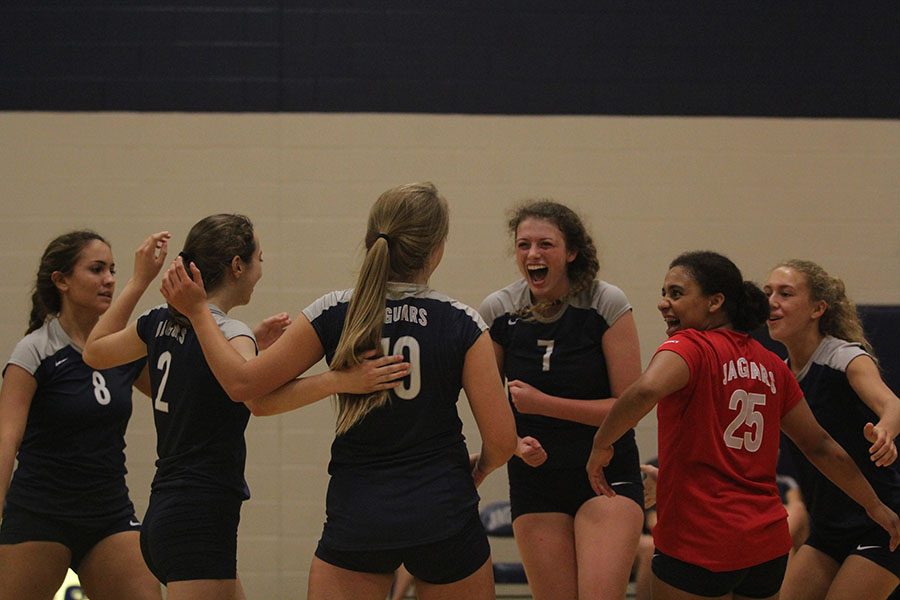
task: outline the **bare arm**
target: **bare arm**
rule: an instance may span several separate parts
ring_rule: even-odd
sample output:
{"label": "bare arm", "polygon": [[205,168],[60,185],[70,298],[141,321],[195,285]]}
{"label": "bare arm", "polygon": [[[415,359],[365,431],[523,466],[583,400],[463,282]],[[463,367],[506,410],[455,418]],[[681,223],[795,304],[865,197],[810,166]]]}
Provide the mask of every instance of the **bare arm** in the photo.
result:
{"label": "bare arm", "polygon": [[[402,384],[402,378],[409,374],[410,362],[399,362],[400,356],[391,356],[370,358],[349,369],[343,370],[329,370],[316,375],[296,379],[261,397],[246,403],[254,416],[267,416],[279,414],[306,406],[331,395],[339,393],[364,394],[394,388]],[[374,356],[374,350],[370,354]]]}
{"label": "bare arm", "polygon": [[121,294],[101,317],[91,332],[85,345],[82,357],[85,363],[96,369],[104,369],[128,363],[146,355],[146,346],[137,333],[136,326],[133,322],[129,328],[128,322],[138,301],[150,283],[156,276],[165,260],[170,234],[166,232],[158,232],[148,237],[135,252],[135,268],[132,277],[126,284]]}
{"label": "bare arm", "polygon": [[610,382],[611,397],[585,401],[549,395],[526,383],[518,380],[509,381],[509,387],[512,399],[518,411],[525,414],[537,414],[597,426],[601,425],[617,397],[641,375],[641,363],[638,336],[632,313],[629,311],[621,316],[603,335],[602,346]]}
{"label": "bare arm", "polygon": [[680,355],[670,351],[660,351],[652,359],[646,371],[617,400],[595,436],[592,450],[587,466],[588,476],[596,493],[611,496],[616,495],[604,478],[603,469],[613,457],[612,443],[634,426],[663,398],[683,388],[690,381],[690,371],[688,365]]}
{"label": "bare arm", "polygon": [[894,440],[900,432],[900,400],[883,381],[875,363],[869,356],[861,355],[851,361],[847,368],[848,381],[863,402],[880,418],[876,424],[867,424],[863,433],[872,444],[869,451],[871,460],[878,466],[887,466],[894,463],[898,455]]}
{"label": "bare arm", "polygon": [[[267,349],[255,357],[249,358],[240,354],[226,341],[207,306],[201,274],[192,263],[193,279],[188,276],[179,256],[163,277],[162,292],[168,302],[190,319],[211,370],[228,395],[234,400],[247,403],[253,414],[261,416],[278,414],[304,406],[338,392],[361,393],[394,387],[400,383],[384,385],[386,375],[391,380],[404,378],[410,365],[402,361],[402,354],[385,357],[373,362],[365,361],[361,367],[350,372],[333,374],[325,373],[296,380],[324,356],[324,350],[317,334],[306,316],[301,313]],[[366,387],[366,382],[374,385]]]}
{"label": "bare arm", "polygon": [[231,398],[238,401],[249,402],[271,392],[305,372],[323,357],[324,351],[318,338],[308,319],[301,314],[268,349],[257,357],[249,361],[228,344],[207,307],[201,274],[194,264],[190,265],[193,279],[187,275],[181,257],[177,257],[162,279],[161,291],[166,300],[189,319],[201,345],[206,360],[217,379]]}
{"label": "bare arm", "polygon": [[482,439],[482,447],[473,470],[473,475],[477,485],[492,471],[506,463],[512,455],[516,447],[516,433],[513,415],[505,396],[498,371],[491,367],[496,359],[489,334],[485,331],[466,353],[461,381]]}
{"label": "bare arm", "polygon": [[132,383],[133,387],[149,398],[152,397],[151,384],[149,374],[149,363],[144,365],[144,366],[137,378]]}
{"label": "bare arm", "polygon": [[14,364],[10,364],[6,366],[6,371],[0,391],[0,511],[2,511],[12,475],[15,459],[23,437],[31,402],[37,387],[36,379],[24,369]]}
{"label": "bare arm", "polygon": [[816,467],[852,499],[863,507],[872,519],[888,531],[891,536],[891,550],[895,549],[900,541],[900,520],[895,513],[883,504],[851,458],[841,446],[835,442],[816,420],[804,398],[781,419],[781,428]]}

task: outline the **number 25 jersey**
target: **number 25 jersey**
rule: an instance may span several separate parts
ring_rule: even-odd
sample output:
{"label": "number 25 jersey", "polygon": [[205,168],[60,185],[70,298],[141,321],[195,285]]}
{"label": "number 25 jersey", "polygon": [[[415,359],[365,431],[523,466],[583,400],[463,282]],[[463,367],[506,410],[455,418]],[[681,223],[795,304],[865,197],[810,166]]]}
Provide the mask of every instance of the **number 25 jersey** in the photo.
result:
{"label": "number 25 jersey", "polygon": [[745,333],[722,329],[703,331],[688,329],[676,333],[660,345],[657,352],[671,351],[683,358],[690,370],[690,380],[684,388],[662,399],[658,405],[659,477],[657,491],[658,522],[653,532],[656,545],[663,553],[716,572],[742,569],[782,556],[790,550],[791,541],[775,478],[781,419],[804,398],[797,382],[782,360]]}

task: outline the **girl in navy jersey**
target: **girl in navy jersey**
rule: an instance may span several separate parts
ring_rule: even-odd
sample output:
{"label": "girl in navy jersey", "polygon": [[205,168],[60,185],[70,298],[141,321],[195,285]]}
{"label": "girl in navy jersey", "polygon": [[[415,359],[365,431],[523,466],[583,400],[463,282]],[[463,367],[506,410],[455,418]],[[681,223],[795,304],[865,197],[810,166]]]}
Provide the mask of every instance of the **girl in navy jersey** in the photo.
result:
{"label": "girl in navy jersey", "polygon": [[791,544],[786,515],[775,480],[780,428],[802,449],[806,456],[863,507],[873,519],[889,532],[892,550],[900,541],[900,518],[879,499],[848,455],[815,421],[797,383],[783,362],[747,334],[765,321],[770,311],[764,293],[751,282],[744,282],[737,267],[724,256],[711,252],[688,252],[674,259],[665,278],[659,308],[667,325],[668,339],[660,346],[644,374],[622,394],[597,433],[587,470],[597,492],[615,496],[601,469],[613,456],[612,442],[658,404],[659,464],[657,488],[657,524],[652,533],[657,552],[653,559],[653,599],[724,598],[777,598]]}
{"label": "girl in navy jersey", "polygon": [[[818,422],[848,452],[884,502],[896,510],[900,505],[900,473],[895,462],[898,453],[894,441],[900,430],[900,401],[883,381],[852,302],[847,298],[843,282],[810,261],[790,260],[772,270],[764,289],[769,298],[771,312],[768,322],[770,336],[786,345],[789,364]],[[890,551],[888,536],[859,505],[819,473],[793,444],[789,445],[811,521],[810,535],[789,565],[783,589],[784,597],[802,600],[850,598],[886,599],[900,581],[900,555]]]}
{"label": "girl in navy jersey", "polygon": [[[125,482],[124,433],[132,411],[132,386],[149,393],[145,361],[137,360],[115,368],[96,370],[83,363],[81,349],[100,316],[109,308],[115,285],[115,267],[109,243],[93,231],[73,231],[53,239],[43,254],[37,274],[27,335],[17,345],[5,368],[0,400],[0,507],[4,507],[0,531],[0,600],[50,600],[63,581],[69,566],[76,572],[86,593],[96,600],[160,600],[160,586],[144,564],[139,547],[139,524]],[[19,464],[10,483],[17,452]]]}
{"label": "girl in navy jersey", "polygon": [[507,380],[519,438],[515,457],[508,464],[513,529],[533,597],[537,600],[607,598],[624,598],[643,523],[643,491],[634,431],[624,431],[617,443],[616,461],[606,471],[621,496],[612,499],[594,494],[584,470],[594,434],[617,396],[640,375],[639,346],[630,304],[619,287],[595,279],[598,269],[597,251],[580,217],[564,205],[550,201],[534,201],[515,209],[508,225],[515,244],[516,261],[523,279],[486,297],[479,310],[489,326],[499,370]]}
{"label": "girl in navy jersey", "polygon": [[[407,362],[385,366],[380,392],[365,395],[339,394],[336,434],[332,447],[325,527],[310,568],[308,599],[382,600],[390,589],[395,569],[402,563],[416,579],[418,598],[494,598],[494,590],[488,542],[478,516],[477,486],[489,472],[504,464],[514,449],[513,421],[495,368],[485,324],[474,310],[427,287],[427,281],[441,260],[449,224],[447,203],[430,183],[400,185],[382,194],[370,211],[365,241],[367,251],[355,289],[328,293],[306,308],[269,351],[247,362],[229,349],[199,306],[201,288],[188,277],[179,259],[164,278],[164,295],[193,322],[210,365],[233,397],[250,400],[290,380],[324,357],[334,370],[364,363],[373,352],[386,355],[386,364],[404,356]],[[461,387],[465,391],[482,438],[481,452],[470,461],[456,407]],[[397,376],[407,375],[401,382],[387,383]],[[195,280],[202,272],[191,266]]]}
{"label": "girl in navy jersey", "polygon": [[[245,597],[236,570],[237,532],[242,502],[250,497],[244,474],[246,451],[244,432],[251,412],[247,405],[228,397],[206,364],[196,335],[186,318],[164,305],[149,310],[129,324],[130,315],[166,256],[158,233],[136,254],[134,274],[118,299],[93,330],[85,349],[85,360],[91,364],[109,366],[146,356],[150,365],[150,378],[157,435],[157,471],[152,484],[150,502],[141,532],[141,551],[152,572],[168,587],[168,599],[241,599]],[[188,233],[182,254],[204,269],[210,290],[204,308],[229,346],[246,359],[257,355],[257,338],[247,325],[226,315],[233,307],[247,304],[262,273],[262,251],[251,221],[243,215],[219,214],[201,219]],[[266,334],[267,339],[277,338],[277,334]]]}

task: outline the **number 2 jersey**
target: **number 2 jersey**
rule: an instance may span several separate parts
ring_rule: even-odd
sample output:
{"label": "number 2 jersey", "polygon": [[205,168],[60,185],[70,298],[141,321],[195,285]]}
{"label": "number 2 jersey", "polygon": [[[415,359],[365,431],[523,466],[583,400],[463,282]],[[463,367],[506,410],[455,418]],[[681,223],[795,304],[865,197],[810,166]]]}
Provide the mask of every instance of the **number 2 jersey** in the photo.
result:
{"label": "number 2 jersey", "polygon": [[[137,333],[147,346],[157,439],[157,470],[151,486],[152,491],[185,488],[228,491],[248,500],[249,490],[244,477],[246,450],[244,433],[251,413],[243,403],[232,401],[215,378],[205,359],[193,328],[181,326],[171,320],[168,308],[164,305],[149,310],[137,319]],[[208,307],[227,340],[244,335],[255,341],[252,331],[245,323],[230,318],[213,304]]]}
{"label": "number 2 jersey", "polygon": [[[483,302],[479,312],[488,324],[493,341],[503,348],[504,357],[503,371],[507,380],[521,380],[549,395],[578,400],[608,399],[612,395],[602,343],[605,332],[624,314],[632,309],[624,294],[618,287],[602,281],[594,281],[591,287],[569,300],[559,314],[549,322],[521,319],[522,311],[533,304],[526,280],[521,280],[491,294]],[[534,436],[549,455],[540,469],[567,469],[576,466],[583,470],[589,457],[594,436],[598,427],[542,415],[520,413],[513,407],[519,437]],[[618,455],[636,454],[633,430],[629,430],[615,444]],[[513,462],[522,460],[513,456]]]}
{"label": "number 2 jersey", "polygon": [[657,488],[658,523],[652,532],[656,546],[664,553],[678,559],[717,572],[737,570],[757,565],[789,553],[791,540],[776,481],[776,467],[781,419],[804,398],[797,382],[782,360],[745,333],[722,329],[703,331],[688,329],[677,332],[659,346],[657,352],[672,351],[684,359],[690,370],[690,380],[684,388],[662,399],[658,405],[659,478]]}
{"label": "number 2 jersey", "polygon": [[26,336],[16,346],[8,363],[21,367],[35,378],[37,385],[29,410],[23,438],[18,453],[18,464],[6,497],[7,502],[31,511],[60,518],[76,518],[85,525],[91,519],[134,514],[125,480],[125,431],[132,412],[132,385],[145,363],[144,359],[111,369],[94,370],[83,362],[81,353],[56,319],[52,319]]}
{"label": "number 2 jersey", "polygon": [[[411,374],[391,393],[387,404],[369,413],[343,435],[337,436],[332,444],[323,543],[337,550],[368,550],[407,547],[449,538],[461,530],[476,509],[478,502],[457,407],[466,353],[487,327],[473,309],[422,285],[389,282],[382,337],[385,352],[389,354],[403,354],[411,364]],[[302,311],[319,337],[330,365],[340,338],[352,290],[329,292]]]}

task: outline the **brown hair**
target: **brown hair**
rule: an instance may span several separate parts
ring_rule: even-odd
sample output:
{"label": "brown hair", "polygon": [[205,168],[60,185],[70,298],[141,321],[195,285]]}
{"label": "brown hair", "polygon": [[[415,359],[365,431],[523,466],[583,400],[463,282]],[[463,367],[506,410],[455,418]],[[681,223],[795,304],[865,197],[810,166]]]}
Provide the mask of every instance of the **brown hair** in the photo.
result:
{"label": "brown hair", "polygon": [[[568,298],[590,288],[599,270],[599,262],[595,245],[581,217],[571,209],[560,203],[548,199],[527,200],[510,211],[507,227],[511,236],[515,238],[518,227],[524,220],[531,218],[547,221],[557,227],[563,235],[567,250],[576,252],[575,258],[567,264],[567,275],[569,282]],[[541,310],[552,303],[545,302],[526,309],[522,316],[526,318],[538,318]]]}
{"label": "brown hair", "polygon": [[26,335],[42,327],[49,317],[58,314],[62,307],[62,301],[61,294],[52,279],[53,272],[59,272],[68,276],[72,271],[84,247],[92,241],[97,240],[109,246],[109,243],[101,236],[92,230],[77,230],[60,235],[49,243],[41,257],[32,294],[32,305]]}
{"label": "brown hair", "polygon": [[[239,256],[243,262],[250,262],[256,249],[253,224],[248,217],[238,214],[222,214],[208,215],[193,226],[187,236],[181,254],[189,274],[189,262],[193,262],[201,272],[205,288],[208,292],[217,288],[222,282],[235,256]],[[185,327],[190,327],[190,321],[169,305],[169,310],[172,320]]]}

